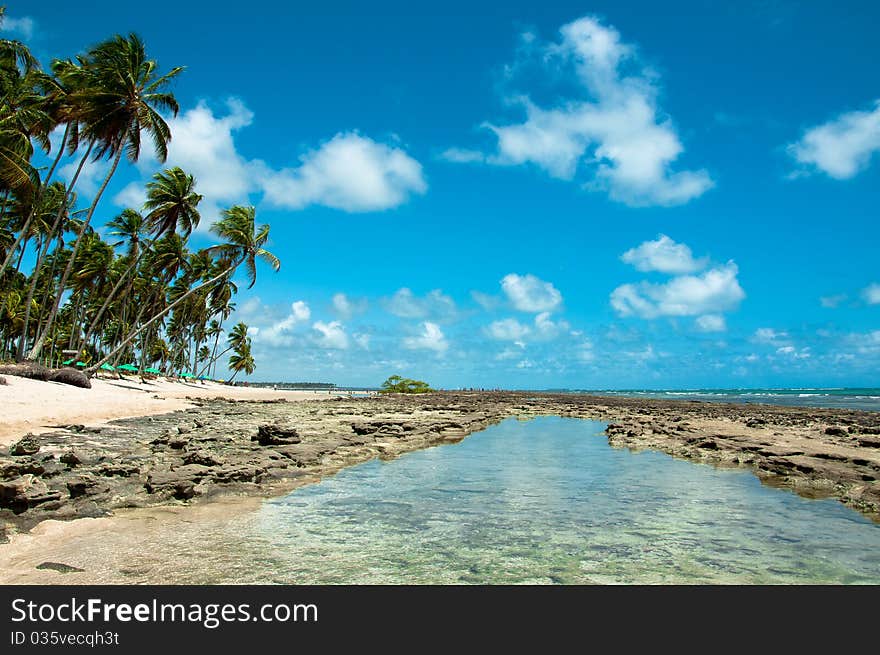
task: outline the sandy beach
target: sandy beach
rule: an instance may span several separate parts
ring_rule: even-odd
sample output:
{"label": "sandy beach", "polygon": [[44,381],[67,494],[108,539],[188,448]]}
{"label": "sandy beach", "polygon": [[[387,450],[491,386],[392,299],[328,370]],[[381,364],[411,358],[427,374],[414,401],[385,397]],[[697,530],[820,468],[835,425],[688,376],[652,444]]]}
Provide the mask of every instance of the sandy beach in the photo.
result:
{"label": "sandy beach", "polygon": [[253,387],[231,386],[208,381],[200,382],[185,382],[163,378],[142,382],[136,377],[130,376],[122,379],[92,378],[92,389],[84,389],[60,383],[38,381],[16,376],[4,376],[7,384],[0,387],[0,445],[6,445],[22,437],[25,433],[44,431],[64,424],[102,425],[113,419],[161,414],[192,407],[190,399],[223,397],[241,400],[262,400],[284,398],[291,401],[308,400],[331,396],[327,391],[288,391]]}

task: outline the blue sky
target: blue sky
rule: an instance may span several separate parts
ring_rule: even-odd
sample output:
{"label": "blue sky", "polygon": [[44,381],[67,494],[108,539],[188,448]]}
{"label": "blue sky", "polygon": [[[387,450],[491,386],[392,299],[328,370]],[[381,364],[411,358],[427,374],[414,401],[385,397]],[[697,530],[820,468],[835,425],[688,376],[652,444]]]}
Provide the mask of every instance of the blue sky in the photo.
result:
{"label": "blue sky", "polygon": [[[192,245],[209,245],[208,226],[221,207],[249,202],[272,228],[272,249],[283,261],[278,275],[263,267],[253,290],[239,292],[235,317],[253,326],[257,380],[318,380],[347,385],[376,385],[394,372],[427,380],[436,386],[621,388],[648,387],[877,386],[880,367],[880,184],[880,48],[875,35],[880,9],[871,2],[566,2],[446,3],[431,10],[395,3],[292,3],[154,2],[147,13],[128,3],[93,1],[87,7],[53,1],[9,4],[5,31],[28,42],[43,61],[73,55],[116,32],[138,31],[162,67],[187,66],[174,89],[180,104],[168,160],[195,174],[203,195],[203,226]],[[100,208],[104,220],[141,201],[143,184],[160,165],[147,157],[117,173]],[[105,169],[92,167],[93,189]]]}

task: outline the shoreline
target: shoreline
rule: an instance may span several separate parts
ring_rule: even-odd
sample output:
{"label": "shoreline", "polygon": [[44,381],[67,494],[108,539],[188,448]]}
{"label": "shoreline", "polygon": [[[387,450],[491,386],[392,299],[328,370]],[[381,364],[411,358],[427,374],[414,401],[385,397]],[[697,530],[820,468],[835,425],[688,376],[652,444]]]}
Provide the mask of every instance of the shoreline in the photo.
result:
{"label": "shoreline", "polygon": [[[17,514],[8,508],[0,510],[8,543],[0,543],[1,582],[58,579],[55,571],[35,571],[34,567],[50,558],[46,549],[50,544],[74,566],[76,557],[67,546],[95,529],[186,516],[191,520],[233,507],[247,507],[373,458],[392,459],[406,452],[457,441],[510,417],[522,419],[550,415],[603,421],[610,445],[634,450],[655,449],[676,457],[718,466],[747,468],[764,483],[812,498],[833,497],[878,523],[880,516],[880,414],[869,412],[749,404],[745,405],[520,392],[443,392],[414,396],[286,400],[270,389],[275,399],[189,398],[187,407],[170,413],[122,420],[83,430],[60,429],[39,436],[40,450],[32,455],[0,458],[1,486],[8,491],[17,479],[30,481],[22,496],[29,506]],[[10,467],[30,463],[45,470],[9,480]],[[73,466],[60,463],[61,454],[75,452],[79,463]]]}
{"label": "shoreline", "polygon": [[222,397],[244,400],[264,400],[282,397],[292,400],[310,400],[319,397],[332,397],[332,391],[275,390],[268,388],[229,386],[213,382],[186,382],[162,378],[141,383],[135,375],[120,379],[92,378],[92,389],[84,389],[60,383],[39,381],[16,376],[6,375],[6,385],[0,386],[0,402],[3,408],[0,420],[0,446],[5,446],[21,438],[27,432],[42,431],[66,424],[83,424],[90,427],[104,425],[113,420],[158,415],[193,407],[192,399]]}

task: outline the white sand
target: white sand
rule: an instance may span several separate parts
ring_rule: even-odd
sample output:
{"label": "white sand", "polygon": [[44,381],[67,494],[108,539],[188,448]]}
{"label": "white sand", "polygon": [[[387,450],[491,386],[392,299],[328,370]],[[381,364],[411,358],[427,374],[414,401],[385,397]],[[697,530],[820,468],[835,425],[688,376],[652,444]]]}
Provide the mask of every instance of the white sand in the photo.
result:
{"label": "white sand", "polygon": [[287,391],[264,388],[228,386],[210,382],[180,382],[161,378],[143,384],[136,376],[119,380],[107,378],[92,378],[92,389],[83,389],[64,384],[38,381],[5,374],[7,385],[0,385],[0,445],[12,443],[29,432],[37,433],[51,430],[53,426],[69,424],[99,425],[113,419],[166,413],[190,407],[187,396],[203,398],[220,397],[258,400],[284,398],[290,401],[332,397],[332,391]]}

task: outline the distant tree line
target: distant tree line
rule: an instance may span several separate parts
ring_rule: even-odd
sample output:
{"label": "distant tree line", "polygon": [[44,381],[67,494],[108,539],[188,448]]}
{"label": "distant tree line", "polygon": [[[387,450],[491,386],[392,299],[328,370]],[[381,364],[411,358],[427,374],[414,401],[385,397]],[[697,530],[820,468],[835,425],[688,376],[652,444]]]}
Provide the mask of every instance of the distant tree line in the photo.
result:
{"label": "distant tree line", "polygon": [[338,386],[334,383],[312,382],[252,382],[250,386],[263,387],[274,387],[292,389],[314,389],[329,390],[334,389]]}

